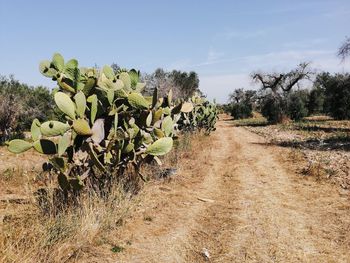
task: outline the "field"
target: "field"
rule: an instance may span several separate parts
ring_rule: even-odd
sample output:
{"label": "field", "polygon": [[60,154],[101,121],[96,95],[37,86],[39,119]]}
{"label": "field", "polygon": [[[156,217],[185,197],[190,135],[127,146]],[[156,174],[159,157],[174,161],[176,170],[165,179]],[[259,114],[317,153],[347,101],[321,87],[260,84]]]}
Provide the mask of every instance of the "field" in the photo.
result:
{"label": "field", "polygon": [[250,131],[265,137],[270,145],[275,145],[291,149],[290,154],[291,162],[295,161],[303,163],[300,167],[300,172],[305,175],[309,175],[314,176],[320,179],[327,179],[334,183],[339,184],[342,188],[347,189],[350,187],[350,177],[349,173],[350,163],[350,139],[349,135],[350,129],[350,121],[337,121],[324,116],[316,116],[306,118],[302,121],[275,125],[266,125],[263,118],[250,119],[235,121],[236,125],[243,125]]}
{"label": "field", "polygon": [[[102,262],[136,262],[214,262],[346,262],[350,256],[350,240],[348,234],[350,223],[350,205],[346,174],[339,171],[346,166],[347,151],[346,136],[349,122],[315,121],[266,126],[262,119],[232,121],[229,117],[222,115],[215,132],[208,136],[195,134],[181,138],[176,150],[164,159],[162,168],[176,168],[175,173],[159,179],[161,170],[150,167],[147,173],[151,180],[138,189],[138,195],[125,196],[122,191],[116,190],[112,200],[102,202],[93,198],[82,200],[83,207],[78,211],[69,211],[60,219],[40,216],[31,193],[44,179],[37,176],[41,168],[30,164],[34,154],[30,152],[15,158],[2,148],[1,168],[4,175],[1,179],[1,208],[2,222],[1,259],[6,262]],[[314,143],[315,139],[322,140],[327,146]]]}

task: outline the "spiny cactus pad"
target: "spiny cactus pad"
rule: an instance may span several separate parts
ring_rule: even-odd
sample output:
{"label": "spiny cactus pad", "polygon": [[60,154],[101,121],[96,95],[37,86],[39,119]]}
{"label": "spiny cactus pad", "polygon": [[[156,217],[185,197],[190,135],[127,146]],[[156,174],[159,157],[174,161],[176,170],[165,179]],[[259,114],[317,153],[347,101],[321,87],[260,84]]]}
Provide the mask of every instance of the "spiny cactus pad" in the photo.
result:
{"label": "spiny cactus pad", "polygon": [[76,115],[75,114],[75,104],[67,94],[63,92],[57,92],[54,97],[55,102],[60,110],[65,114],[71,118],[71,119],[75,119]]}
{"label": "spiny cactus pad", "polygon": [[129,94],[128,99],[129,104],[133,107],[139,109],[147,109],[149,107],[149,103],[146,100],[141,94],[134,92],[133,92]]}
{"label": "spiny cactus pad", "polygon": [[86,108],[86,98],[83,92],[81,91],[79,91],[74,97],[75,102],[76,106],[76,111],[79,117],[82,118],[84,117]]}
{"label": "spiny cactus pad", "polygon": [[31,135],[33,139],[34,140],[38,140],[40,138],[41,134],[41,125],[39,120],[38,119],[34,119],[31,126]]}
{"label": "spiny cactus pad", "polygon": [[[69,129],[70,129],[70,125],[57,121],[48,121],[41,124],[40,129],[41,134],[48,137],[62,135]],[[32,138],[34,139],[32,140],[36,140],[40,138],[36,136]]]}
{"label": "spiny cactus pad", "polygon": [[17,153],[16,154],[24,152],[28,150],[32,147],[32,144],[26,141],[18,139],[13,139],[15,140],[10,141],[8,145],[8,150],[13,153]]}
{"label": "spiny cactus pad", "polygon": [[156,141],[147,148],[146,153],[147,153],[154,156],[159,156],[167,154],[172,149],[173,143],[173,139],[170,137],[163,137],[165,138],[161,138]]}
{"label": "spiny cactus pad", "polygon": [[60,156],[64,154],[69,146],[70,146],[71,142],[71,135],[70,133],[66,133],[62,136],[61,136],[58,142],[58,155]]}

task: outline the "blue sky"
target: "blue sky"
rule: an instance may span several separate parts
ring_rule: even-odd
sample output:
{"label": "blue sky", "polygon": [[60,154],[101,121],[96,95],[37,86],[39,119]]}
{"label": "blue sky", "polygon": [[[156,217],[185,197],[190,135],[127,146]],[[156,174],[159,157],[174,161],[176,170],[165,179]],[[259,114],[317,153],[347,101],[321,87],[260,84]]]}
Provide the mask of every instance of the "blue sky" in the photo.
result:
{"label": "blue sky", "polygon": [[350,71],[350,63],[341,63],[335,52],[346,36],[350,36],[350,0],[309,1],[305,0],[283,1],[260,0],[248,1],[219,0],[213,1],[188,0],[108,1],[80,1],[66,0],[56,1],[0,0],[0,74],[5,75],[14,74],[20,81],[33,85],[45,85],[54,88],[54,83],[39,74],[38,65],[40,61],[51,57],[54,52],[59,52],[66,58],[76,58],[82,66],[104,65],[115,62],[124,67],[137,68],[145,72],[151,72],[160,66],[166,69],[193,70],[199,74],[201,90],[211,99],[215,98],[220,102],[226,102],[228,93],[237,87],[254,88],[248,77],[253,70],[278,71],[291,69],[302,61],[310,61],[315,69],[336,72]]}

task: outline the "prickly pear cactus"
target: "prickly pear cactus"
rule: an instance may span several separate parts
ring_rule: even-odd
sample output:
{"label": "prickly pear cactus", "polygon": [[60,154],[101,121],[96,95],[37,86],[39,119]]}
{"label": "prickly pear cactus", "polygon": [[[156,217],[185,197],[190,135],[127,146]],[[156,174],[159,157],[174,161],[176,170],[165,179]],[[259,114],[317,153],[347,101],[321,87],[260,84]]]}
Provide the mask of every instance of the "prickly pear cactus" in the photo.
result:
{"label": "prickly pear cactus", "polygon": [[8,143],[8,150],[14,153],[20,153],[32,148],[41,153],[49,155],[51,171],[56,173],[60,187],[65,191],[78,191],[88,183],[102,187],[104,182],[109,180],[111,176],[117,174],[121,175],[125,168],[130,164],[134,166],[138,172],[142,163],[155,160],[159,163],[158,156],[167,154],[173,148],[173,142],[176,132],[187,127],[204,129],[208,132],[213,131],[217,116],[216,106],[203,100],[199,97],[194,97],[188,101],[172,102],[171,90],[166,98],[158,98],[156,89],[152,97],[143,97],[142,91],[146,84],[139,82],[140,74],[138,70],[121,70],[115,73],[110,66],[105,66],[101,69],[78,67],[78,60],[72,59],[66,62],[60,54],[55,53],[51,61],[44,61],[40,63],[39,70],[45,76],[50,78],[57,83],[57,87],[54,91],[54,99],[57,106],[64,116],[66,122],[50,121],[41,123],[35,118],[31,128],[31,141],[13,140]]}
{"label": "prickly pear cactus", "polygon": [[203,130],[206,134],[210,134],[213,131],[215,131],[215,125],[218,119],[218,110],[216,104],[210,102],[196,94],[191,98],[190,98],[188,102],[183,103],[181,110],[181,115],[177,122],[180,130],[186,130],[190,131],[197,130]]}
{"label": "prickly pear cactus", "polygon": [[49,121],[44,123],[34,120],[31,128],[32,141],[14,140],[9,142],[8,149],[14,153],[20,153],[34,147],[38,152],[50,155],[50,162],[53,168],[57,172],[60,186],[64,190],[78,190],[84,186],[88,180],[95,182],[111,175],[114,170],[122,170],[130,163],[138,169],[142,162],[151,160],[167,153],[172,149],[175,123],[171,111],[171,101],[164,107],[163,98],[159,99],[156,90],[152,99],[145,98],[141,93],[145,85],[139,82],[140,73],[135,70],[122,70],[115,74],[111,67],[105,66],[100,70],[89,68],[79,68],[77,60],[73,59],[66,62],[59,53],[53,55],[52,61],[44,61],[40,63],[39,72],[57,82],[54,98],[58,108],[64,115],[67,122]]}

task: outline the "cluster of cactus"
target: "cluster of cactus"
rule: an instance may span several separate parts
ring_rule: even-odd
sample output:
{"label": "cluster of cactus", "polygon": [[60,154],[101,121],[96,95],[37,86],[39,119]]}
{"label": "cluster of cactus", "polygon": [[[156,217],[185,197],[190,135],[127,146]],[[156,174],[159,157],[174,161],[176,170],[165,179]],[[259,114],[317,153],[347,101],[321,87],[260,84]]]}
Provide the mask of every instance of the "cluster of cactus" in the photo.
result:
{"label": "cluster of cactus", "polygon": [[[79,191],[88,181],[93,184],[105,182],[115,170],[122,172],[128,165],[133,165],[142,178],[139,168],[142,163],[152,161],[161,162],[158,156],[167,154],[172,148],[174,139],[183,117],[201,127],[205,124],[203,118],[207,118],[208,113],[213,111],[211,103],[207,111],[205,106],[197,102],[198,98],[187,102],[179,101],[176,105],[172,100],[172,94],[171,89],[167,97],[159,98],[155,89],[152,97],[145,97],[141,93],[146,84],[139,82],[140,73],[133,69],[128,71],[123,69],[116,72],[109,66],[105,66],[100,70],[93,68],[79,68],[77,60],[72,59],[65,63],[63,57],[56,53],[50,61],[44,61],[40,63],[40,72],[45,76],[57,82],[58,87],[53,91],[54,100],[58,108],[64,115],[65,122],[51,120],[41,124],[36,118],[31,125],[31,141],[15,139],[8,143],[8,150],[14,153],[20,153],[32,148],[41,153],[50,155],[49,168],[58,175],[58,183],[63,191]],[[211,119],[209,125],[214,125]]]}
{"label": "cluster of cactus", "polygon": [[213,131],[215,131],[215,125],[218,119],[219,111],[216,104],[210,102],[196,94],[189,99],[188,103],[192,106],[192,110],[188,112],[182,112],[178,122],[178,128],[181,130],[191,130],[189,131],[198,130],[204,130],[204,132],[208,134]]}

